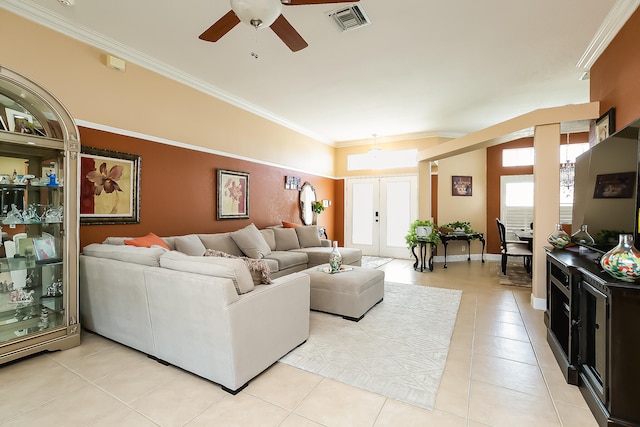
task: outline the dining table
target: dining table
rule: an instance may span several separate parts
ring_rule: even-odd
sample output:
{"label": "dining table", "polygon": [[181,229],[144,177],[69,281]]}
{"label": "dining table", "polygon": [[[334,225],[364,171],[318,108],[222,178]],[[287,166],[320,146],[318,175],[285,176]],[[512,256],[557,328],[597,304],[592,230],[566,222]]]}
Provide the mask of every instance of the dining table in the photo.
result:
{"label": "dining table", "polygon": [[533,230],[518,230],[514,232],[516,233],[515,234],[518,239],[522,241],[526,241],[528,244],[529,249],[532,250],[533,248]]}

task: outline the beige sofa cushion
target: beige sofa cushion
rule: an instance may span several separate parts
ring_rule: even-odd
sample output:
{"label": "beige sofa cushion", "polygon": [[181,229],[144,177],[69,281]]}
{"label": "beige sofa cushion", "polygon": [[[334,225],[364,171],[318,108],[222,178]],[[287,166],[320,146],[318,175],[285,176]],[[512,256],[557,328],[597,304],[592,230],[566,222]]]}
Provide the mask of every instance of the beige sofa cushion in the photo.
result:
{"label": "beige sofa cushion", "polygon": [[274,251],[265,258],[265,260],[273,261],[273,260],[277,261],[278,268],[275,271],[279,271],[299,266],[307,266],[308,260],[308,255],[303,253],[297,252],[300,250],[293,250],[291,251]]}
{"label": "beige sofa cushion", "polygon": [[271,253],[271,249],[261,233],[253,223],[241,229],[230,233],[231,237],[244,254],[249,258],[260,259]]}
{"label": "beige sofa cushion", "polygon": [[265,239],[265,240],[269,246],[271,251],[277,250],[276,249],[276,242],[274,232],[272,229],[268,228],[264,229],[259,230]]}
{"label": "beige sofa cushion", "polygon": [[320,247],[321,243],[317,226],[301,226],[291,229],[296,232],[300,246],[300,248],[316,247]]}
{"label": "beige sofa cushion", "polygon": [[159,247],[153,247],[149,248],[123,245],[103,244],[94,243],[84,247],[83,254],[87,256],[112,259],[120,261],[156,267],[160,265],[160,258],[167,250]]}
{"label": "beige sofa cushion", "polygon": [[196,256],[202,256],[207,249],[204,245],[201,240],[198,236],[194,234],[188,235],[175,237],[174,241],[176,250],[183,253],[187,255]]}
{"label": "beige sofa cushion", "polygon": [[227,278],[231,279],[239,295],[252,291],[254,288],[254,284],[251,274],[243,261],[239,259],[196,256],[189,256],[177,251],[172,251],[166,253],[160,257],[160,266],[172,270],[183,271],[216,277]]}
{"label": "beige sofa cushion", "polygon": [[214,234],[198,234],[199,239],[200,238],[206,249],[210,249],[219,251],[227,253],[232,255],[239,256],[244,256],[244,255],[238,246],[231,237],[230,233],[216,233]]}
{"label": "beige sofa cushion", "polygon": [[298,236],[293,228],[278,228],[272,230],[275,236],[276,248],[277,251],[287,251],[293,249],[299,249],[300,247],[298,240]]}

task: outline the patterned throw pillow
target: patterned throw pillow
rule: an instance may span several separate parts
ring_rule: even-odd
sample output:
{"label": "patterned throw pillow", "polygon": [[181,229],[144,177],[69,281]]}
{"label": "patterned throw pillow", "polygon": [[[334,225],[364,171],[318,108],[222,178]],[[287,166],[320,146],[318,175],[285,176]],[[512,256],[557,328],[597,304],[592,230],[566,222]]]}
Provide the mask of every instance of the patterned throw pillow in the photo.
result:
{"label": "patterned throw pillow", "polygon": [[210,256],[240,259],[244,261],[252,275],[255,284],[271,284],[272,282],[270,275],[270,270],[265,260],[245,257],[238,257],[227,253],[209,249],[204,252],[204,256]]}

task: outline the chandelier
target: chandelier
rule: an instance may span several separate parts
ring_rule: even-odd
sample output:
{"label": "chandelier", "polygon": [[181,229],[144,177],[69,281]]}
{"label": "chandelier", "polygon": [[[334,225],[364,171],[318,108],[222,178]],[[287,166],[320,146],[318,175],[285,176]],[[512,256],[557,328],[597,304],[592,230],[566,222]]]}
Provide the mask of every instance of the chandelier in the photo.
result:
{"label": "chandelier", "polygon": [[575,169],[575,163],[570,161],[568,157],[569,133],[567,133],[567,141],[565,153],[567,153],[565,162],[561,164],[560,169],[560,183],[561,187],[568,189],[572,189],[574,185]]}

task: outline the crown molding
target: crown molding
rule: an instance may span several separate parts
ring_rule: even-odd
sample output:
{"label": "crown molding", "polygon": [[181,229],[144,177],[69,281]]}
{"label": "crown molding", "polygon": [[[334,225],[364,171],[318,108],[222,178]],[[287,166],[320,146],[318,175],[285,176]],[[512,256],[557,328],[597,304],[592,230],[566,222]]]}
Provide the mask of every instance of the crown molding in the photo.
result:
{"label": "crown molding", "polygon": [[49,10],[28,0],[1,0],[0,7],[53,30],[131,62],[218,99],[270,121],[325,144],[335,147],[335,142],[325,137],[312,132],[243,99],[235,96],[156,59],[87,28],[78,26],[53,13]]}
{"label": "crown molding", "polygon": [[590,69],[593,65],[627,21],[640,5],[640,0],[618,0],[605,18],[593,39],[576,65],[577,68]]}
{"label": "crown molding", "polygon": [[336,179],[335,177],[318,173],[312,171],[281,164],[259,160],[254,158],[239,155],[227,152],[190,144],[155,136],[102,124],[80,119],[74,119],[75,124],[78,126],[102,131],[149,141],[157,143],[176,147],[231,158],[250,162],[267,166],[289,170],[295,172],[304,173],[320,177],[332,179]]}

